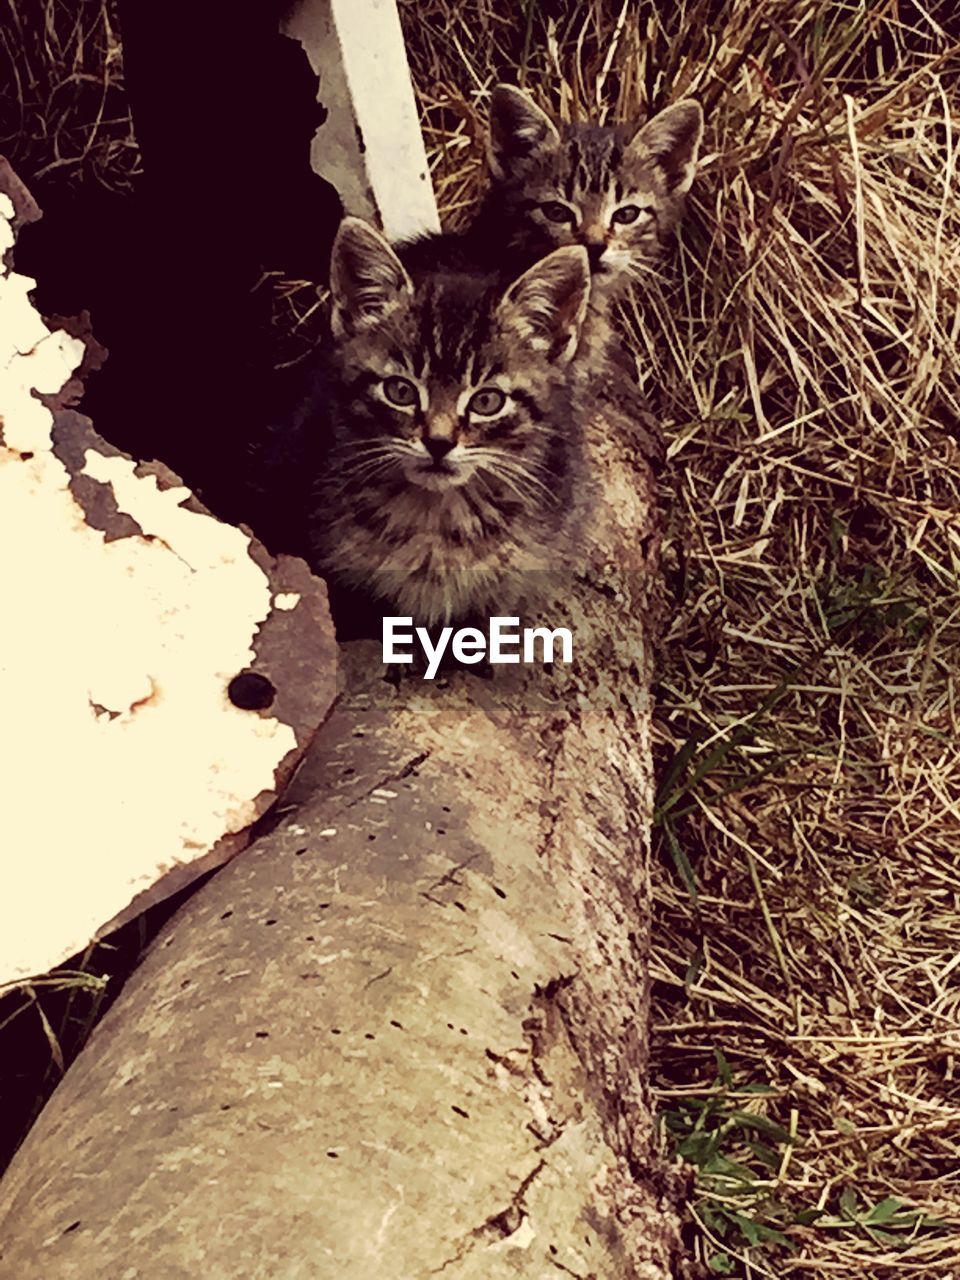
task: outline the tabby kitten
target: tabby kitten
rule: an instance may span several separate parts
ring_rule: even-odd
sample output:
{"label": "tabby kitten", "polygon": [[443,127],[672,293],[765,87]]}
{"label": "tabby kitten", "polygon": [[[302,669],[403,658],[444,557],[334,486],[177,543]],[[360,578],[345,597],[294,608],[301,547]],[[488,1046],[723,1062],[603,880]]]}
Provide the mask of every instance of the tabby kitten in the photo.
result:
{"label": "tabby kitten", "polygon": [[630,280],[647,271],[682,214],[685,196],[693,183],[703,128],[702,107],[687,99],[665,109],[641,126],[555,123],[521,91],[507,84],[496,87],[491,98],[488,150],[491,183],[474,227],[475,233],[505,245],[519,258],[528,263],[561,246],[581,243],[587,250],[594,280],[594,298],[622,294]]}
{"label": "tabby kitten", "polygon": [[387,242],[361,219],[345,218],[336,238],[331,258],[331,340],[321,354],[316,386],[302,413],[304,429],[329,443],[325,458],[318,459],[310,532],[315,567],[339,584],[376,598],[385,609],[427,626],[508,611],[524,571],[556,566],[576,508],[578,444],[569,365],[577,348],[591,286],[586,250],[572,245],[554,251],[508,286],[494,276],[423,268],[415,281]]}
{"label": "tabby kitten", "polygon": [[473,221],[465,233],[426,237],[400,248],[401,257],[412,270],[439,257],[453,268],[468,270],[477,262],[487,270],[515,274],[558,247],[579,244],[587,249],[593,280],[591,310],[595,312],[624,294],[630,282],[650,270],[682,214],[685,197],[694,180],[704,118],[699,103],[687,99],[667,108],[641,126],[556,123],[518,88],[499,84],[491,96],[487,149],[489,186]]}
{"label": "tabby kitten", "polygon": [[[456,270],[483,269],[510,278],[559,246],[582,245],[587,252],[592,276],[591,299],[583,329],[578,364],[591,364],[602,380],[624,391],[638,379],[635,358],[623,337],[617,312],[633,281],[648,278],[683,213],[685,198],[694,180],[704,118],[699,103],[687,99],[663,110],[641,126],[556,123],[517,88],[499,84],[491,96],[487,149],[488,189],[470,226],[464,232],[425,237],[400,247],[401,258],[412,271],[437,260]],[[634,412],[642,414],[643,406],[638,400]]]}

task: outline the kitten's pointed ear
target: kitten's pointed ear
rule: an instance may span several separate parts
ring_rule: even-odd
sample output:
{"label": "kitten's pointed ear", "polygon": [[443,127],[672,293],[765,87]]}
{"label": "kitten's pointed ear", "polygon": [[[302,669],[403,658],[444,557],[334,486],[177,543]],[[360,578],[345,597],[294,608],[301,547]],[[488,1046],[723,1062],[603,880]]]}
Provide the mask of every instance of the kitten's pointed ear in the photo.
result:
{"label": "kitten's pointed ear", "polygon": [[414,292],[411,280],[399,259],[384,238],[367,223],[357,217],[345,217],[340,224],[332,250],[330,272],[331,306],[331,328],[335,338],[340,338],[374,326]]}
{"label": "kitten's pointed ear", "polygon": [[558,146],[560,141],[558,130],[549,117],[529,98],[520,90],[510,85],[500,84],[494,88],[491,98],[488,143],[488,162],[492,175],[498,179],[522,174],[536,156]]}
{"label": "kitten's pointed ear", "polygon": [[498,316],[502,330],[510,338],[521,342],[536,350],[544,352],[556,363],[565,364],[573,357],[578,345],[589,299],[591,278],[587,253],[583,246],[567,246],[551,253],[517,279],[506,292],[498,308]]}
{"label": "kitten's pointed ear", "polygon": [[666,174],[669,190],[677,194],[683,194],[689,190],[695,177],[698,153],[704,125],[702,108],[698,102],[688,99],[667,108],[655,116],[639,129],[631,141],[629,151],[654,161]]}

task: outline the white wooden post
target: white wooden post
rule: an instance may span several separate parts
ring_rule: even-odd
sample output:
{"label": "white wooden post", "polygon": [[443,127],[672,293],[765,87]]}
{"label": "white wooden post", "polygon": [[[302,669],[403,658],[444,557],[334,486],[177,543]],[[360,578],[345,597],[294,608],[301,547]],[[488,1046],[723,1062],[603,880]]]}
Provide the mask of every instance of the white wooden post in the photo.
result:
{"label": "white wooden post", "polygon": [[440,228],[395,0],[300,0],[282,24],[284,32],[300,42],[320,80],[319,97],[330,114],[313,139],[311,154],[312,167],[338,189],[346,212],[362,217],[381,227],[388,238],[394,241]]}

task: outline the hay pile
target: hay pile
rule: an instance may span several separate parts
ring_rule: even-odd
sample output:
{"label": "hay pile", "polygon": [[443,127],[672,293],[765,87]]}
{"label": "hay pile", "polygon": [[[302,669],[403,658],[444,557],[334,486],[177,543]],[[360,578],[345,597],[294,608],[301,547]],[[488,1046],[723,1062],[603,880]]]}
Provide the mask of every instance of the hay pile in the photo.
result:
{"label": "hay pile", "polygon": [[960,1275],[960,449],[960,219],[957,166],[960,137],[960,62],[947,8],[735,0],[672,5],[600,0],[590,4],[409,2],[402,9],[442,209],[454,223],[476,196],[485,93],[499,77],[514,79],[563,115],[637,119],[689,92],[708,108],[706,157],[675,265],[640,289],[630,320],[639,369],[668,434],[667,631],[660,660],[658,727],[662,751],[658,830],[663,857],[657,888],[654,1064],[667,1145],[699,1166],[696,1249],[715,1274],[841,1278]]}
{"label": "hay pile", "polygon": [[[522,83],[546,105],[572,116],[636,119],[687,93],[700,97],[708,116],[705,160],[675,262],[639,289],[629,319],[639,372],[668,435],[665,635],[658,688],[660,751],[654,1065],[666,1145],[698,1166],[693,1246],[715,1275],[852,1279],[908,1276],[947,1280],[960,1274],[960,472],[960,222],[957,168],[960,139],[960,58],[952,3],[696,0],[677,6],[641,0],[399,0],[440,204],[449,226],[462,219],[478,192],[486,93],[500,77]],[[75,8],[45,0],[59,43],[24,36],[19,48],[22,137],[11,155],[27,179],[45,165],[122,188],[138,164],[115,92],[121,81],[114,34],[98,2]],[[312,289],[273,281],[293,329],[316,302]],[[100,107],[63,114],[64,95],[81,87]]]}
{"label": "hay pile", "polygon": [[93,183],[114,191],[128,191],[140,170],[140,157],[123,88],[122,56],[114,0],[41,0],[40,4],[19,0],[5,0],[0,25],[0,149],[38,197],[44,190]]}

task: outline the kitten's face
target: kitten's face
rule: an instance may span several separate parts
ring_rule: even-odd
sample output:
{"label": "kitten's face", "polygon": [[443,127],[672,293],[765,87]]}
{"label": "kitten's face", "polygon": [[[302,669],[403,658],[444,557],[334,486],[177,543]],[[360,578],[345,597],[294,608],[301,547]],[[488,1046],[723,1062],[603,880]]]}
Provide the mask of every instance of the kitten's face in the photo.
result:
{"label": "kitten's face", "polygon": [[339,469],[346,483],[396,494],[400,485],[436,494],[475,487],[488,493],[497,486],[517,499],[550,497],[550,469],[557,464],[555,430],[545,423],[566,387],[565,367],[576,349],[591,283],[584,251],[571,248],[550,256],[505,290],[468,277],[437,273],[414,287],[398,258],[377,233],[357,219],[345,219],[335,245],[331,269],[332,313],[339,390]]}
{"label": "kitten's face", "polygon": [[596,289],[607,291],[622,288],[654,258],[682,212],[683,198],[693,182],[703,122],[700,105],[689,100],[670,107],[640,127],[556,124],[519,90],[501,84],[494,91],[491,103],[489,154],[492,198],[511,239],[511,246],[534,258],[560,246],[578,244],[587,248]]}

